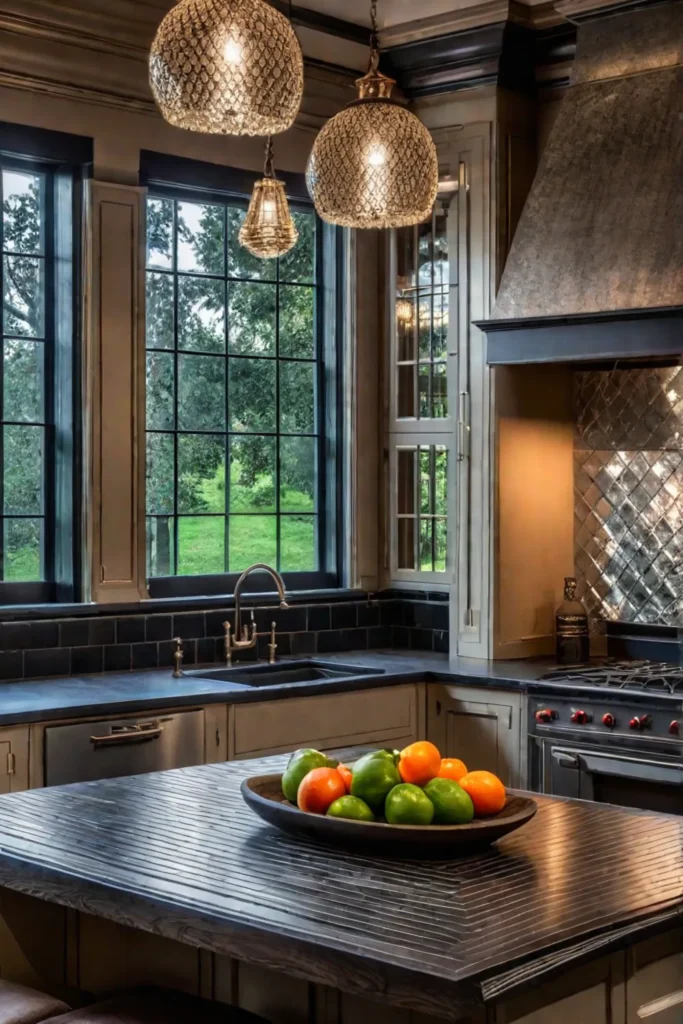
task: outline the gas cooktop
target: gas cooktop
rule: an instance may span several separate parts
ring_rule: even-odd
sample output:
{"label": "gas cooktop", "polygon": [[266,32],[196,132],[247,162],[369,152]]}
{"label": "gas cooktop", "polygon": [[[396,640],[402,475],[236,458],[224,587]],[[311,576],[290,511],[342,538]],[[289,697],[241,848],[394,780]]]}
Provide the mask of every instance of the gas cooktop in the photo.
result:
{"label": "gas cooktop", "polygon": [[545,681],[575,683],[583,686],[610,687],[625,690],[651,691],[655,693],[683,693],[683,668],[671,663],[647,661],[620,661],[608,659],[588,666],[558,667],[540,678]]}

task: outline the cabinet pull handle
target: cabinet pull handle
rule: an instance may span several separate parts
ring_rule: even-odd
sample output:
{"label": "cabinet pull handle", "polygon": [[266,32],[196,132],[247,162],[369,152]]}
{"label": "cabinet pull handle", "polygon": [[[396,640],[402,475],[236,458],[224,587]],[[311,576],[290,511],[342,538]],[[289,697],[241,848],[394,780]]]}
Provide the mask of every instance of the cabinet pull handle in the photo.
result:
{"label": "cabinet pull handle", "polygon": [[643,1005],[638,1008],[637,1013],[638,1017],[643,1019],[655,1016],[664,1011],[678,1005],[683,1005],[683,990],[682,990],[657,999]]}
{"label": "cabinet pull handle", "polygon": [[99,736],[95,735],[91,735],[90,739],[95,749],[119,745],[124,745],[132,743],[139,743],[160,738],[164,731],[163,726],[157,725],[153,727],[143,728],[135,727],[104,735]]}
{"label": "cabinet pull handle", "polygon": [[441,702],[437,700],[436,705],[436,712],[437,716],[440,716],[442,711],[442,706]]}
{"label": "cabinet pull handle", "polygon": [[7,773],[10,777],[16,773],[16,758],[15,753],[9,752],[7,756]]}

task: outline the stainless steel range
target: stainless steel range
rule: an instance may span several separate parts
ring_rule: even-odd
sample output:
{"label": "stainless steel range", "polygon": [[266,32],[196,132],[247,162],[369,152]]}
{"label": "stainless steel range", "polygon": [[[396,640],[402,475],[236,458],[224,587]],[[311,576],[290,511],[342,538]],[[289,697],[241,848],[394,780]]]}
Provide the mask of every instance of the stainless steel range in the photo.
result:
{"label": "stainless steel range", "polygon": [[556,670],[543,677],[529,697],[529,744],[530,786],[535,791],[683,815],[683,670],[672,664],[649,662],[605,662],[595,666]]}

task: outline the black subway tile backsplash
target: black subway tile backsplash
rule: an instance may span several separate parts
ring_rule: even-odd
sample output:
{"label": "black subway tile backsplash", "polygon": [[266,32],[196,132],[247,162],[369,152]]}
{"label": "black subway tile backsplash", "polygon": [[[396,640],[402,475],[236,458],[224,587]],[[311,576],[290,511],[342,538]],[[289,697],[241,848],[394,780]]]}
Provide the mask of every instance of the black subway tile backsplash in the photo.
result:
{"label": "black subway tile backsplash", "polygon": [[132,669],[145,669],[158,667],[158,644],[153,642],[132,643]]}
{"label": "black subway tile backsplash", "polygon": [[5,680],[18,679],[23,677],[24,671],[23,665],[24,659],[24,652],[20,650],[18,651],[9,651],[0,653],[0,679]]}
{"label": "black subway tile backsplash", "polygon": [[59,621],[59,647],[87,647],[90,642],[89,620],[85,619],[68,619]]}
{"label": "black subway tile backsplash", "polygon": [[138,617],[122,618],[117,620],[116,625],[116,644],[138,643],[145,641],[145,620],[143,616]]}
{"label": "black subway tile backsplash", "polygon": [[89,620],[89,644],[101,646],[114,644],[116,639],[116,620],[113,618],[104,618],[102,619],[93,619]]}
{"label": "black subway tile backsplash", "polygon": [[22,650],[30,647],[31,622],[6,622],[0,624],[0,650]]}
{"label": "black subway tile backsplash", "polygon": [[173,637],[178,637],[184,640],[190,640],[205,637],[205,622],[204,613],[186,613],[184,614],[178,614],[173,616]]}
{"label": "black subway tile backsplash", "polygon": [[103,670],[103,648],[100,646],[83,646],[81,647],[73,647],[71,651],[71,673],[74,675],[98,673]]}
{"label": "black subway tile backsplash", "polygon": [[[0,680],[127,670],[133,668],[172,668],[175,636],[183,638],[184,665],[221,664],[224,660],[224,621],[229,620],[234,627],[234,609],[149,614],[148,607],[135,614],[127,607],[125,615],[104,614],[78,617],[0,622]],[[271,622],[276,621],[277,655],[305,656],[387,647],[448,652],[448,595],[413,591],[390,591],[372,595],[363,602],[346,594],[338,603],[326,595],[325,603],[299,603],[282,610],[276,604],[254,607],[254,616],[259,632],[269,634]],[[234,660],[248,663],[268,656],[268,635],[262,635],[254,649],[241,652]],[[243,622],[250,622],[250,606],[246,606]]]}
{"label": "black subway tile backsplash", "polygon": [[309,631],[307,632],[295,633],[291,635],[291,654],[300,657],[317,654],[317,645],[318,633]]}
{"label": "black subway tile backsplash", "polygon": [[131,668],[132,657],[130,644],[122,644],[120,645],[109,645],[104,647],[104,667],[105,671],[123,671]]}
{"label": "black subway tile backsplash", "polygon": [[331,628],[334,630],[351,628],[357,626],[357,604],[343,604],[341,605],[335,605],[331,606]]}
{"label": "black subway tile backsplash", "polygon": [[326,605],[308,607],[307,629],[311,632],[317,632],[321,630],[330,629],[331,623],[330,606]]}
{"label": "black subway tile backsplash", "polygon": [[24,654],[24,677],[29,678],[51,676],[69,675],[71,664],[71,648],[42,648],[34,650],[26,650]]}
{"label": "black subway tile backsplash", "polygon": [[145,618],[145,640],[157,642],[167,640],[171,640],[173,636],[173,620],[171,615],[152,615]]}
{"label": "black subway tile backsplash", "polygon": [[30,627],[29,643],[31,649],[48,648],[56,648],[60,645],[59,628],[57,621],[43,621],[31,622]]}
{"label": "black subway tile backsplash", "polygon": [[235,620],[234,611],[230,610],[221,610],[219,611],[213,611],[205,613],[205,624],[206,636],[211,637],[223,637],[225,632],[225,622],[229,621],[233,629]]}
{"label": "black subway tile backsplash", "polygon": [[357,608],[357,622],[359,627],[374,627],[380,625],[380,606],[378,602],[359,604]]}

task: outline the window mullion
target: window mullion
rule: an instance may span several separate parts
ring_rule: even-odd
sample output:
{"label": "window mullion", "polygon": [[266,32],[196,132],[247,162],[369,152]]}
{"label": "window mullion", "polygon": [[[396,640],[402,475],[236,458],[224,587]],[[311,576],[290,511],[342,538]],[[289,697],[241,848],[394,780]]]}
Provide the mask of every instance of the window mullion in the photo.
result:
{"label": "window mullion", "polygon": [[173,201],[173,235],[172,242],[174,283],[173,298],[173,358],[174,362],[173,381],[174,393],[173,410],[173,517],[172,521],[173,537],[173,575],[178,575],[179,551],[179,468],[178,436],[179,394],[179,355],[178,351],[179,323],[178,227],[178,206],[177,201]]}

